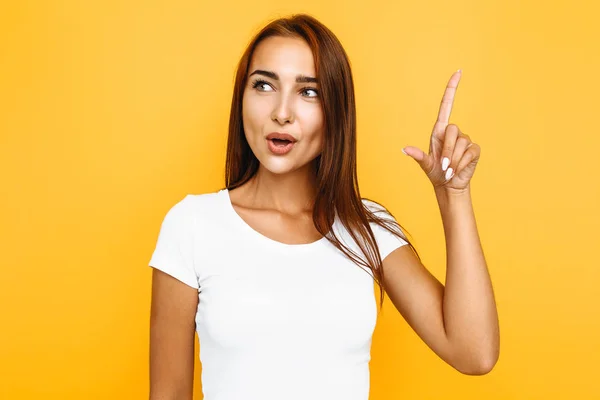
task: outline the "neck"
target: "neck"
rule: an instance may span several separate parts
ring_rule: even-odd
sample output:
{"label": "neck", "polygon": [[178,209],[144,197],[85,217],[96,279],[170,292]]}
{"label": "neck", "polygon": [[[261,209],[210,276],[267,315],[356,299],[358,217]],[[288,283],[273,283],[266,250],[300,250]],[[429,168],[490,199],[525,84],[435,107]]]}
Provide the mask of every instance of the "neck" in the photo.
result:
{"label": "neck", "polygon": [[295,171],[285,174],[275,174],[267,170],[261,164],[255,176],[249,181],[246,193],[248,199],[254,207],[258,208],[273,209],[286,214],[295,215],[308,212],[312,210],[316,193],[316,176],[314,167],[312,162],[304,167]]}

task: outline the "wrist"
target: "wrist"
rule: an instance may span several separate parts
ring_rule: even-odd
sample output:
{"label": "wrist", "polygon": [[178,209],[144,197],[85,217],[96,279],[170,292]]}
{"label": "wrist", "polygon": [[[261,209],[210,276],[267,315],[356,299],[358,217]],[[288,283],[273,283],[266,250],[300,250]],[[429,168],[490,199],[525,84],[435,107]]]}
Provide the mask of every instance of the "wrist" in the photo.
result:
{"label": "wrist", "polygon": [[470,201],[471,195],[470,185],[467,185],[467,187],[463,189],[455,189],[451,188],[441,187],[433,188],[437,199],[440,204],[444,203],[445,204],[467,200]]}

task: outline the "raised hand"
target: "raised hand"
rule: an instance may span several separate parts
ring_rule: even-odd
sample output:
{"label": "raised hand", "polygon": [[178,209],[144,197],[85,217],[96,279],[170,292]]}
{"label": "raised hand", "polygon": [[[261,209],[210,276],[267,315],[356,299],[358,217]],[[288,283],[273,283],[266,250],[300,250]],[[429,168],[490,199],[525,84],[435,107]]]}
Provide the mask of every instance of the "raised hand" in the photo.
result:
{"label": "raised hand", "polygon": [[429,155],[418,148],[413,146],[404,147],[403,152],[414,159],[424,171],[436,189],[446,189],[460,192],[468,189],[481,152],[480,146],[472,142],[469,136],[461,132],[457,125],[449,124],[449,120],[457,87],[462,74],[460,69],[451,76],[444,93],[436,122],[434,126],[430,142]]}

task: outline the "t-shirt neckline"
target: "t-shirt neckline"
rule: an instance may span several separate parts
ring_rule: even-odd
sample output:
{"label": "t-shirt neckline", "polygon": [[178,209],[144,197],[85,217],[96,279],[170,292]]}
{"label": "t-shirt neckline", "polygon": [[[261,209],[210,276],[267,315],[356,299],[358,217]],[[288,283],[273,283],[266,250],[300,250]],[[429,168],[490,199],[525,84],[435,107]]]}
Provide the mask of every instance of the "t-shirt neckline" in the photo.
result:
{"label": "t-shirt neckline", "polygon": [[293,244],[287,244],[270,238],[264,235],[253,228],[239,215],[233,206],[228,189],[226,188],[219,191],[223,199],[227,212],[231,215],[231,219],[246,232],[267,245],[271,247],[289,251],[306,251],[322,245],[329,240],[324,235],[323,237],[311,243]]}

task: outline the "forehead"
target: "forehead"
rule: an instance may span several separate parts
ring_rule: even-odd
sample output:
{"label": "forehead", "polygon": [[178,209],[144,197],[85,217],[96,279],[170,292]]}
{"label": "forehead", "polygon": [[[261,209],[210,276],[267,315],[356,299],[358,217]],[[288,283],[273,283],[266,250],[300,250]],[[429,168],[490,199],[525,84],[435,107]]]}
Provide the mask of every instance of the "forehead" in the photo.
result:
{"label": "forehead", "polygon": [[275,36],[262,40],[255,49],[250,64],[250,73],[255,69],[260,69],[269,70],[278,73],[282,79],[295,79],[297,74],[302,74],[315,77],[315,70],[314,61],[311,49],[303,39]]}

